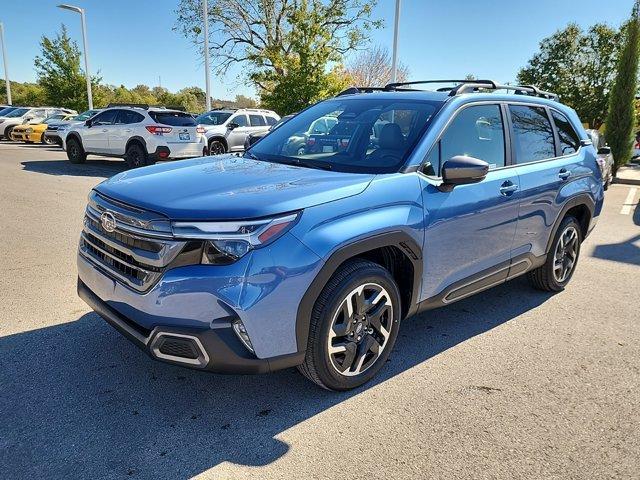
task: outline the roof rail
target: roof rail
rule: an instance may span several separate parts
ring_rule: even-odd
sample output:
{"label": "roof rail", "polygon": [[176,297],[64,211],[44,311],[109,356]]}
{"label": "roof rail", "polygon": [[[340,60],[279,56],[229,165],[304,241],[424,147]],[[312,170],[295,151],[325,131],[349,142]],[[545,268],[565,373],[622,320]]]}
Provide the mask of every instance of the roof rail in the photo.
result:
{"label": "roof rail", "polygon": [[136,108],[149,109],[149,105],[147,104],[127,103],[109,103],[106,108],[119,107],[132,107]]}
{"label": "roof rail", "polygon": [[384,86],[384,90],[395,90],[399,87],[424,84],[450,83],[455,83],[462,84],[472,82],[477,82],[485,84],[495,84],[495,82],[488,80],[453,80],[450,79],[446,80],[426,80],[406,82],[402,82],[390,83]]}
{"label": "roof rail", "polygon": [[453,96],[465,93],[477,91],[478,89],[493,90],[511,90],[520,95],[530,95],[549,99],[559,101],[559,96],[554,93],[541,90],[537,87],[532,85],[507,85],[499,84],[493,81],[474,80],[472,81],[467,81],[456,86],[449,92],[449,96]]}
{"label": "roof rail", "polygon": [[337,97],[346,95],[364,93],[371,93],[375,91],[385,91],[389,90],[385,87],[360,87],[352,86],[343,91],[336,95]]}

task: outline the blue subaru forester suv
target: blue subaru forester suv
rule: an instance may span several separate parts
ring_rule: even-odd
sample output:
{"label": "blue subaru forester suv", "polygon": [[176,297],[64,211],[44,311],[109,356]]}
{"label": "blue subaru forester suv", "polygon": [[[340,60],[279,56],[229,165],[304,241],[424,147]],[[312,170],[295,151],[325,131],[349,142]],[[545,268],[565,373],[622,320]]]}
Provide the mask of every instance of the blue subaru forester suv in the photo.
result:
{"label": "blue subaru forester suv", "polygon": [[426,81],[350,90],[306,109],[256,143],[242,155],[224,155],[162,164],[123,172],[101,183],[90,193],[78,255],[78,294],[104,319],[155,359],[203,370],[232,373],[259,373],[295,366],[312,381],[329,390],[354,389],[373,377],[383,366],[395,342],[401,321],[419,312],[443,306],[526,273],[535,288],[560,292],[569,282],[577,264],[581,243],[593,228],[602,208],[603,189],[594,149],[575,112],[557,101],[554,95],[529,86],[503,86],[490,81],[451,81],[455,86],[434,91],[415,90],[415,85],[436,82]]}

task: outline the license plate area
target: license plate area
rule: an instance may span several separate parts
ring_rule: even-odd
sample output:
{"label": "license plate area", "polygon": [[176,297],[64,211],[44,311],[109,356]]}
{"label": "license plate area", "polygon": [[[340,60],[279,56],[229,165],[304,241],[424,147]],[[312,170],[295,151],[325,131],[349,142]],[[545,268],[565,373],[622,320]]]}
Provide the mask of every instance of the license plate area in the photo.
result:
{"label": "license plate area", "polygon": [[188,133],[179,133],[179,139],[183,141],[187,141],[190,140],[190,134]]}

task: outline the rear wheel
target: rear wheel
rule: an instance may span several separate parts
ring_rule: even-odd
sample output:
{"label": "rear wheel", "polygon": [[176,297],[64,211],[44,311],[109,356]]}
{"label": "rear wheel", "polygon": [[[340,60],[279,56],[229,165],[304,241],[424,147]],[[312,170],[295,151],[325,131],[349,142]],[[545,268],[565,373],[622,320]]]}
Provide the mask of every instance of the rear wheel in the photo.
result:
{"label": "rear wheel", "polygon": [[356,259],[345,264],[333,275],[322,291],[313,309],[305,361],[298,368],[307,378],[324,388],[332,390],[346,390],[358,387],[371,379],[384,365],[393,347],[398,333],[401,309],[399,292],[396,284],[389,272],[379,265],[366,260]]}
{"label": "rear wheel", "polygon": [[571,216],[567,216],[563,220],[554,238],[550,250],[547,254],[547,260],[542,266],[529,272],[528,277],[532,285],[539,290],[548,291],[562,291],[570,281],[577,265],[582,239],[581,227],[575,218]]}
{"label": "rear wheel", "polygon": [[209,142],[209,146],[208,153],[210,155],[217,155],[226,153],[226,147],[222,141],[218,140],[213,140]]}
{"label": "rear wheel", "polygon": [[140,144],[136,143],[131,143],[127,148],[125,154],[125,160],[129,168],[138,168],[149,164],[148,160],[148,156],[146,151]]}
{"label": "rear wheel", "polygon": [[66,146],[67,156],[69,161],[74,164],[80,164],[85,162],[87,155],[79,141],[74,136],[66,140]]}
{"label": "rear wheel", "polygon": [[4,132],[4,138],[8,141],[13,141],[11,137],[11,133],[12,133],[14,127],[12,126],[10,126],[6,128]]}

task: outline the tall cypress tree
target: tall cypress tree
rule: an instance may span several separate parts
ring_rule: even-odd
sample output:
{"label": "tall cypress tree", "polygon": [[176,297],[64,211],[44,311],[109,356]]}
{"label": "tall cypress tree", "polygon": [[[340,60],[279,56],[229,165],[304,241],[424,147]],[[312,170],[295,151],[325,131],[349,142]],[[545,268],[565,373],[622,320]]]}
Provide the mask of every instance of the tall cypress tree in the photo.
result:
{"label": "tall cypress tree", "polygon": [[606,121],[607,139],[612,151],[615,162],[614,167],[614,176],[619,167],[626,164],[631,159],[633,141],[632,137],[635,120],[635,96],[637,89],[638,67],[638,58],[640,46],[640,0],[636,0],[630,21],[626,25],[625,39],[618,63],[616,77],[611,91],[609,108]]}

